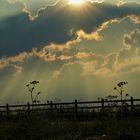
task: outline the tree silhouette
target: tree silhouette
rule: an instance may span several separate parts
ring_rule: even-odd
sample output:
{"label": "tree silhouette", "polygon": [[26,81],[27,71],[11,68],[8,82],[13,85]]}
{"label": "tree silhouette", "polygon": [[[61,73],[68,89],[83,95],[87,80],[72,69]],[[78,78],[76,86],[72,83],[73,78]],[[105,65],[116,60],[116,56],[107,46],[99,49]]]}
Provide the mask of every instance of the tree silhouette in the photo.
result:
{"label": "tree silhouette", "polygon": [[38,83],[40,82],[35,80],[31,82],[28,82],[30,83],[25,86],[27,87],[30,94],[30,96],[32,104],[36,103],[40,103],[40,100],[39,102],[38,97],[41,93],[42,92],[37,92],[35,95],[35,88]]}

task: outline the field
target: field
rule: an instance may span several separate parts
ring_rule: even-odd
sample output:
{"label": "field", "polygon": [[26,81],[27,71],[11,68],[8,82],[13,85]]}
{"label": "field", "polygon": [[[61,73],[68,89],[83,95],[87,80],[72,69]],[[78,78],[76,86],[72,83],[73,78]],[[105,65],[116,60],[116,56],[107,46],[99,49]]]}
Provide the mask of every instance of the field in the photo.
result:
{"label": "field", "polygon": [[3,140],[139,140],[140,138],[140,117],[126,117],[120,118],[110,117],[112,118],[106,117],[101,117],[95,118],[88,120],[46,120],[34,115],[34,116],[18,120],[10,120],[2,121],[0,124],[0,139]]}
{"label": "field", "polygon": [[122,101],[126,104],[119,104],[123,102],[120,100],[103,101],[105,100],[98,101],[80,102],[74,101],[76,102],[64,103],[55,103],[51,102],[47,104],[36,104],[16,105],[12,105],[0,106],[0,140],[140,140],[140,108],[139,99],[134,99],[132,98],[129,100]]}

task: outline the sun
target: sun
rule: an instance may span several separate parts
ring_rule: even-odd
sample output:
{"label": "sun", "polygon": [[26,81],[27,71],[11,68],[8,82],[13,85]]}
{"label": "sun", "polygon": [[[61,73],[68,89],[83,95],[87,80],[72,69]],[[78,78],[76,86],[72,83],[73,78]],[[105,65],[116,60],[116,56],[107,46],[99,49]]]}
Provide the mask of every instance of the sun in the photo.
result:
{"label": "sun", "polygon": [[69,4],[72,5],[81,5],[86,1],[84,0],[69,0]]}

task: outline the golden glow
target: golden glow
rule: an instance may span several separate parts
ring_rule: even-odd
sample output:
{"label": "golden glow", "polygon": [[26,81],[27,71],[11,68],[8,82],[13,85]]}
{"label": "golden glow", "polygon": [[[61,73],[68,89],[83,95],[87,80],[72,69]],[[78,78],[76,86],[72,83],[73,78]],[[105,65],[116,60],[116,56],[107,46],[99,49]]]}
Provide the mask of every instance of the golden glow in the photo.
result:
{"label": "golden glow", "polygon": [[84,3],[86,1],[84,0],[69,0],[69,4],[72,5],[80,5]]}

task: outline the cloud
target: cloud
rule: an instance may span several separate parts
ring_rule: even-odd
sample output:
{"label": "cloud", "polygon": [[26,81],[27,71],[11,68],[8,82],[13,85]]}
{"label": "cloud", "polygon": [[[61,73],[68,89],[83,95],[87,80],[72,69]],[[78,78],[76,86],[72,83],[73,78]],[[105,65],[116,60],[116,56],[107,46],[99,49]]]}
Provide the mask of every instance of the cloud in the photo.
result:
{"label": "cloud", "polygon": [[94,75],[102,77],[112,77],[119,76],[120,73],[113,72],[113,70],[106,67],[105,67],[98,69],[94,74]]}
{"label": "cloud", "polygon": [[[68,5],[69,1],[68,3],[68,0],[39,0],[41,1],[35,0],[29,0],[31,1],[25,0],[7,0],[7,2],[11,3],[9,4],[14,4],[18,3],[22,4],[23,8],[22,9],[21,8],[22,12],[26,13],[31,21],[35,20],[39,17],[40,13],[44,11],[48,8],[53,7],[60,3],[62,3],[62,5]],[[93,3],[102,3],[107,1],[101,0],[85,0],[86,2]],[[120,4],[123,4],[122,0],[119,0],[120,1],[116,3]]]}
{"label": "cloud", "polygon": [[[2,82],[0,83],[1,93],[1,99],[8,101],[23,100],[28,101],[25,94],[26,90],[24,85],[31,80],[39,80],[42,92],[42,96],[43,102],[46,98],[52,100],[56,98],[64,98],[70,100],[72,100],[79,97],[84,100],[93,98],[94,100],[98,96],[104,96],[105,92],[108,93],[108,91],[115,81],[119,81],[123,79],[132,83],[139,83],[140,67],[139,35],[140,26],[139,28],[140,9],[138,4],[127,3],[119,5],[111,4],[113,2],[117,3],[118,1],[113,0],[107,3],[107,0],[102,3],[96,3],[102,1],[97,1],[93,4],[89,3],[85,5],[89,8],[85,8],[82,12],[76,12],[71,6],[58,4],[43,10],[39,13],[39,17],[31,21],[28,19],[29,13],[21,12],[23,13],[18,12],[0,20],[0,75]],[[138,96],[139,87],[134,84],[131,89],[130,92],[134,91]],[[29,12],[30,10],[32,16],[37,13],[29,6],[32,0],[27,3]],[[23,10],[23,5],[21,6],[18,1],[16,4],[12,5],[14,9],[18,3]],[[17,87],[21,90],[17,93]],[[98,86],[102,84],[102,88]],[[17,95],[15,99],[15,94]]]}
{"label": "cloud", "polygon": [[61,65],[63,66],[60,66],[60,68],[56,70],[54,70],[51,78],[54,79],[60,78],[59,77],[63,72],[65,69],[66,68],[70,66],[72,66],[76,64],[80,65],[79,64],[80,61],[75,61],[73,62],[68,62]]}
{"label": "cloud", "polygon": [[26,60],[32,57],[33,55],[32,51],[31,53],[22,52],[24,53],[21,53],[18,55],[11,57],[5,57],[1,59],[0,60],[0,70],[2,70],[6,68],[10,68],[9,67],[14,69],[15,70],[14,75],[21,74],[23,70],[23,67],[19,65],[22,64],[26,61],[24,60]]}
{"label": "cloud", "polygon": [[15,65],[14,66],[14,67],[16,71],[15,75],[17,76],[17,75],[22,73],[23,69],[22,67]]}
{"label": "cloud", "polygon": [[7,61],[10,62],[14,63],[15,62],[24,62],[24,60],[31,56],[32,56],[32,54],[24,52],[22,53],[21,53],[18,55],[10,57],[7,58]]}
{"label": "cloud", "polygon": [[[28,52],[35,48],[39,49],[45,46],[52,44],[57,44],[60,49],[62,45],[69,41],[75,40],[79,35],[79,38],[90,40],[93,39],[101,41],[102,37],[98,29],[105,28],[110,24],[112,24],[108,22],[116,22],[130,15],[134,15],[130,18],[134,20],[134,16],[139,17],[140,13],[140,6],[137,4],[126,4],[119,6],[108,4],[103,3],[99,4],[96,3],[92,5],[90,3],[90,8],[85,11],[81,17],[81,12],[72,13],[71,9],[66,5],[62,6],[58,4],[52,7],[45,9],[44,12],[41,12],[38,19],[33,21],[29,21],[27,17],[28,15],[23,13],[9,18],[4,20],[0,21],[0,36],[1,40],[0,41],[0,57],[4,56],[13,55],[17,55],[17,54],[25,51]],[[68,33],[73,29],[73,35]],[[136,22],[136,17],[135,20]]]}
{"label": "cloud", "polygon": [[90,53],[83,52],[79,52],[75,54],[76,58],[80,59],[85,58],[91,57],[92,54]]}
{"label": "cloud", "polygon": [[124,47],[119,50],[117,55],[116,56],[116,60],[114,64],[114,67],[117,72],[120,71],[118,72],[126,73],[131,72],[129,73],[134,72],[136,71],[134,70],[138,71],[140,66],[140,55],[139,50],[140,50],[139,46],[140,38],[140,31],[137,29],[134,30],[128,34],[124,34],[124,40],[123,38],[124,42],[123,40],[124,44]]}
{"label": "cloud", "polygon": [[12,4],[14,4],[19,3],[23,5],[22,12],[26,13],[31,21],[32,21],[38,18],[39,17],[39,13],[45,10],[49,7],[55,6],[59,1],[60,3],[60,0],[50,0],[52,1],[48,0],[39,0],[41,1],[35,0],[29,0],[31,1],[25,0],[8,0],[6,1]]}
{"label": "cloud", "polygon": [[86,0],[92,3],[101,3],[105,0]]}
{"label": "cloud", "polygon": [[56,58],[63,61],[64,60],[69,60],[74,57],[70,56],[64,55],[61,55],[58,57]]}
{"label": "cloud", "polygon": [[[129,18],[125,18],[121,19],[117,19],[113,23],[108,21],[107,24],[103,24],[94,31],[97,32],[104,38],[99,41],[93,39],[93,42],[99,43],[101,46],[99,54],[96,53],[95,52],[97,46],[92,46],[94,50],[89,50],[89,42],[92,41],[85,38],[82,40],[88,42],[84,44],[85,48],[84,49],[80,38],[76,35],[75,39],[62,44],[57,44],[53,43],[49,45],[43,45],[41,49],[35,48],[28,52],[22,52],[15,56],[3,57],[0,62],[3,65],[5,65],[5,67],[2,66],[0,70],[0,74],[6,78],[2,78],[2,82],[0,86],[2,90],[2,94],[8,95],[17,91],[17,87],[21,87],[21,91],[17,94],[20,95],[20,100],[24,99],[25,84],[32,79],[36,79],[40,81],[42,86],[40,90],[43,90],[43,102],[46,98],[52,100],[57,97],[63,100],[62,98],[65,97],[65,99],[73,100],[73,98],[78,98],[78,96],[85,100],[86,96],[96,98],[96,96],[100,96],[101,93],[107,93],[111,86],[114,81],[118,81],[124,79],[128,81],[135,82],[139,82],[139,65],[139,57],[136,53],[136,48],[132,46],[131,49],[125,49],[125,45],[123,41],[126,35],[130,38],[135,40],[136,35],[130,35],[136,30],[130,31],[132,30],[124,27],[130,23]],[[103,50],[108,48],[104,45],[108,36],[112,42],[108,44],[114,49],[113,53],[111,49],[111,51],[104,55],[100,54]],[[119,42],[117,45],[121,45],[116,49],[114,46],[114,40],[116,40],[116,36],[113,41],[112,37],[115,33]],[[10,85],[9,92],[4,85]],[[14,86],[10,84],[16,82],[17,82],[16,87]],[[80,44],[80,48],[77,48],[76,44]],[[97,92],[98,91],[98,95],[92,93]],[[15,99],[10,98],[10,102]],[[99,85],[103,85],[101,89]],[[117,29],[121,26],[120,30]],[[132,28],[135,29],[136,25]],[[82,91],[80,90],[82,86]],[[133,91],[135,88],[133,86]],[[117,33],[121,33],[118,35]],[[125,31],[121,30],[124,29]],[[90,33],[87,34],[90,35]],[[73,95],[70,94],[73,93]]]}
{"label": "cloud", "polygon": [[138,3],[140,2],[139,0],[120,0],[124,3],[129,3],[133,2]]}
{"label": "cloud", "polygon": [[[15,4],[19,3],[22,4],[23,8],[21,9],[22,11],[23,12],[27,14],[28,14],[29,19],[32,21],[38,18],[40,14],[40,13],[44,12],[47,8],[53,7],[60,3],[63,5],[68,5],[68,0],[39,0],[41,1],[35,0],[29,0],[31,1],[25,0],[7,0],[7,2],[9,2],[11,4]],[[91,3],[91,4],[95,3],[93,4],[97,3],[100,4],[104,2],[105,3],[113,3],[115,5],[120,6],[126,3],[134,2],[138,3],[140,1],[136,0],[111,0],[113,1],[107,0],[86,0],[84,1]]]}
{"label": "cloud", "polygon": [[83,76],[91,74],[89,75],[91,75],[95,73],[96,69],[97,61],[92,60],[94,61],[81,62],[80,65],[82,66],[82,70],[83,70],[81,74]]}
{"label": "cloud", "polygon": [[[59,75],[60,77],[62,73],[63,75],[63,70],[64,72],[66,68],[73,67],[75,65],[80,67],[81,68],[81,72],[79,74],[82,76],[90,75],[94,75],[96,71],[96,69],[99,69],[101,67],[105,60],[104,61],[104,56],[99,56],[95,54],[90,52],[90,53],[83,52],[79,52],[77,53],[72,57],[69,58],[71,59],[67,59],[70,61],[67,61],[61,64],[57,70],[54,70],[53,73],[52,78],[59,78]],[[89,59],[86,59],[87,58]]]}
{"label": "cloud", "polygon": [[[58,63],[59,61],[63,61],[58,68],[54,70],[54,73],[52,77],[58,77],[66,66],[68,66],[72,65],[76,63],[84,67],[84,62],[86,66],[86,64],[91,64],[87,62],[96,61],[97,63],[94,69],[96,66],[96,70],[94,71],[91,70],[83,72],[81,72],[82,74],[80,75],[86,75],[89,71],[89,74],[91,74],[95,73],[95,75],[97,75],[102,72],[102,75],[105,75],[105,73],[110,72],[111,77],[112,76],[116,74],[115,71],[118,72],[119,69],[121,72],[122,67],[124,67],[128,65],[129,64],[122,66],[123,61],[126,59],[132,59],[130,58],[134,56],[133,55],[132,51],[126,50],[122,48],[116,52],[102,56],[104,55],[97,55],[97,54],[90,51],[82,50],[79,49],[75,47],[72,47],[81,42],[81,39],[86,40],[88,41],[91,37],[93,41],[95,37],[93,36],[94,32],[90,34],[88,34],[88,39],[87,37],[87,33],[83,32],[85,31],[80,30],[81,33],[77,34],[77,36],[75,40],[69,41],[67,43],[63,44],[58,44],[50,43],[52,44],[46,46],[39,50],[37,49],[33,49],[31,50],[33,51],[20,53],[19,55],[8,57],[4,57],[0,62],[1,69],[12,64],[15,69],[15,65],[18,66],[18,64],[24,64],[24,61],[29,61],[27,60],[33,57],[36,57],[41,60],[45,61],[46,63],[50,62],[54,62]],[[108,21],[104,23],[98,28],[96,29],[95,33],[96,33],[100,34],[101,38],[103,38],[101,32],[104,30],[108,30],[108,27],[112,25],[114,23],[119,23],[119,25],[122,21],[127,20],[128,17],[126,17],[122,19],[116,19]],[[135,30],[130,33],[131,34],[124,35],[124,41],[128,37],[129,39],[136,38],[137,34],[139,34],[139,30]],[[126,45],[126,41],[125,41],[124,42],[125,47]],[[97,40],[95,41],[101,41],[99,40],[101,39]]]}
{"label": "cloud", "polygon": [[133,15],[129,15],[131,16],[127,16],[136,24],[140,24],[140,16]]}
{"label": "cloud", "polygon": [[9,63],[5,60],[2,59],[0,62],[0,69],[6,67]]}
{"label": "cloud", "polygon": [[76,33],[78,37],[78,39],[92,40],[97,40],[98,41],[102,40],[102,38],[99,34],[98,32],[93,32],[89,34],[84,32],[83,30],[78,30],[80,31],[76,31],[78,32]]}
{"label": "cloud", "polygon": [[124,44],[126,48],[131,48],[132,47],[136,48],[140,48],[140,30],[137,29],[133,31],[129,34],[125,34],[124,39]]}

